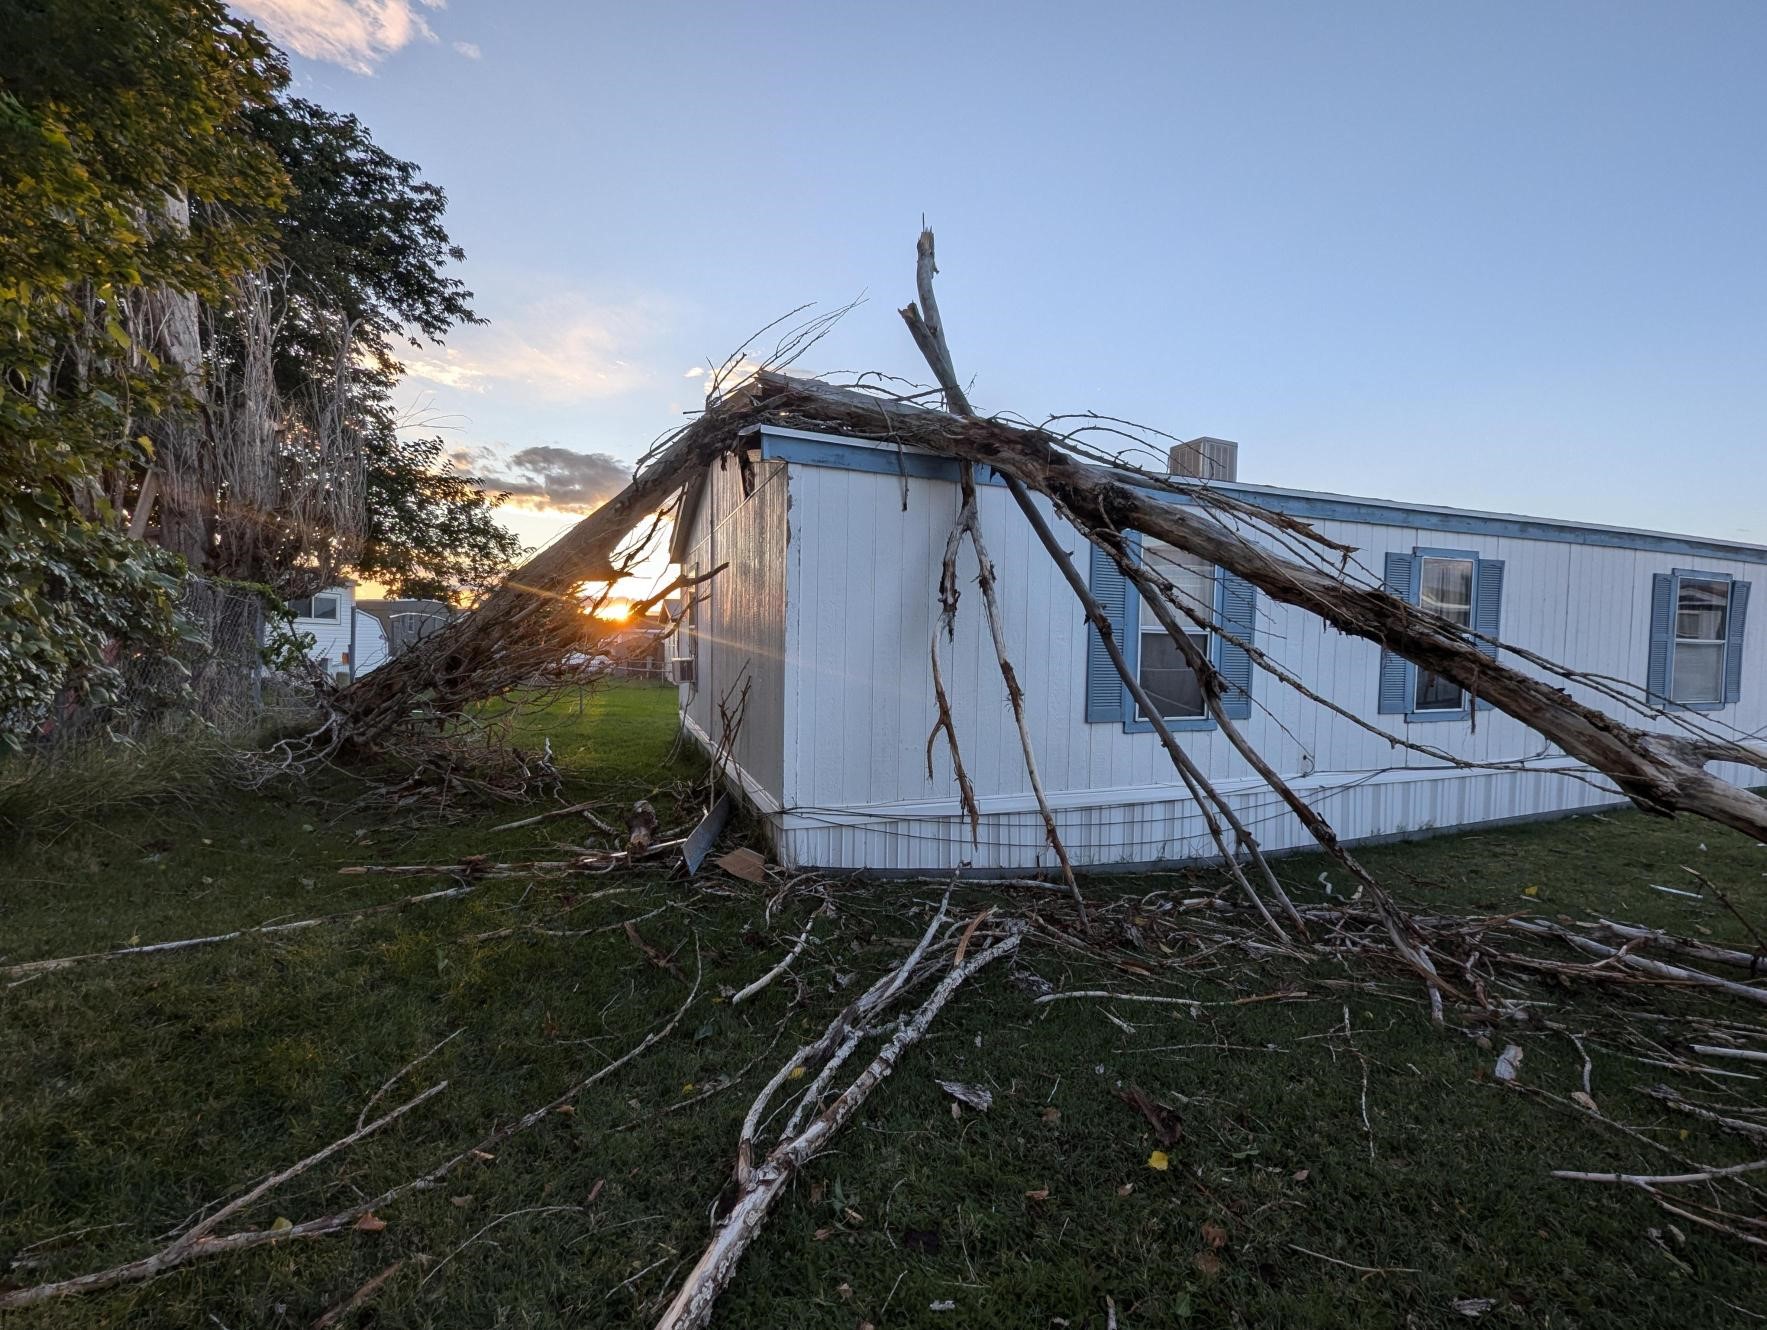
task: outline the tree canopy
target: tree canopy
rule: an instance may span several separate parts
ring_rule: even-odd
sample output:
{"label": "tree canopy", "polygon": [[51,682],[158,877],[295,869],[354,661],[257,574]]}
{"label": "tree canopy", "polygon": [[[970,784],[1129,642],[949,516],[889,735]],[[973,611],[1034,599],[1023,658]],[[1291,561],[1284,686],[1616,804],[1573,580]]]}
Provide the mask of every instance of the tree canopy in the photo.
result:
{"label": "tree canopy", "polygon": [[[250,214],[278,204],[287,180],[274,155],[245,130],[248,111],[271,105],[287,78],[282,58],[258,32],[209,0],[42,0],[10,6],[6,41],[0,44],[0,440],[0,735],[12,735],[67,688],[80,695],[113,688],[122,651],[170,636],[179,562],[128,537],[119,522],[131,480],[150,459],[145,419],[174,408],[186,387],[135,342],[127,308],[133,294],[158,287],[208,294],[270,254],[272,229]],[[167,199],[193,195],[212,201],[209,225],[184,229],[163,224]]]}
{"label": "tree canopy", "polygon": [[337,329],[347,325],[357,350],[348,361],[350,403],[363,448],[367,530],[350,570],[386,585],[395,595],[457,602],[506,570],[522,550],[519,541],[496,521],[494,510],[502,498],[446,464],[441,441],[401,434],[390,394],[403,370],[398,345],[440,340],[455,325],[483,323],[472,307],[472,293],[448,268],[465,256],[444,230],[445,192],[421,176],[418,167],[383,150],[359,119],[291,97],[251,113],[253,129],[278,156],[291,180],[290,198],[273,215],[284,274],[283,340],[279,343],[276,370],[279,390],[290,393],[335,371]]}
{"label": "tree canopy", "polygon": [[453,265],[464,257],[442,226],[447,197],[412,164],[382,150],[359,120],[286,95],[287,64],[261,32],[214,0],[23,0],[8,7],[7,39],[0,43],[0,628],[0,732],[15,739],[60,699],[113,690],[129,652],[156,650],[176,634],[174,609],[186,559],[207,572],[298,592],[301,580],[352,571],[386,580],[395,592],[455,599],[505,568],[520,547],[493,517],[498,497],[443,467],[437,443],[401,438],[391,396],[403,369],[396,352],[478,319]]}

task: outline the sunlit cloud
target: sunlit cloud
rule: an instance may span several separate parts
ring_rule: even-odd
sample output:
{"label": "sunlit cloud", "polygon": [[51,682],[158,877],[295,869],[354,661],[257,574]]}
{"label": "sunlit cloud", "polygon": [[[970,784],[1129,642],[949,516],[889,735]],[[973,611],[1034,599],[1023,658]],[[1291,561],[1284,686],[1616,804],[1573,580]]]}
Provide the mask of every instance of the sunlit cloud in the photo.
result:
{"label": "sunlit cloud", "polygon": [[560,298],[507,317],[494,315],[490,326],[463,328],[451,334],[448,347],[416,354],[405,361],[407,376],[441,387],[482,394],[501,387],[514,387],[551,403],[607,399],[631,392],[651,380],[653,374],[639,359],[664,322],[660,308],[646,301],[617,306]]}
{"label": "sunlit cloud", "polygon": [[762,363],[745,355],[716,368],[700,365],[693,366],[686,370],[682,377],[701,386],[709,393],[716,384],[725,388],[742,382],[762,369]]}
{"label": "sunlit cloud", "polygon": [[421,11],[443,9],[446,0],[339,0],[233,0],[233,9],[256,22],[277,44],[305,57],[335,64],[359,74],[369,75],[384,58],[415,41],[437,41]]}
{"label": "sunlit cloud", "polygon": [[584,513],[592,511],[625,487],[631,479],[632,465],[605,453],[586,452],[553,445],[540,445],[523,448],[506,457],[490,447],[467,445],[449,451],[449,464],[479,480],[486,488],[507,494],[512,505],[543,511]]}
{"label": "sunlit cloud", "polygon": [[457,53],[466,58],[475,61],[481,59],[482,51],[478,44],[464,41],[456,41],[452,43],[452,47]]}

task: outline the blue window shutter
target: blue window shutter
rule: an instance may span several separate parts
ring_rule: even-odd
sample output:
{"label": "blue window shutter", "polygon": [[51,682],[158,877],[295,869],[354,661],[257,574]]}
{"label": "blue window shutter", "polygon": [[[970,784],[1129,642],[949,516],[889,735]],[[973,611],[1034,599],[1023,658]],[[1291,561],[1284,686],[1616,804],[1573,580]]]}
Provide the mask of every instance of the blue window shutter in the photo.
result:
{"label": "blue window shutter", "polygon": [[[1231,719],[1248,719],[1251,713],[1252,659],[1246,647],[1221,639],[1217,666],[1226,687],[1222,700],[1222,710]],[[1251,583],[1244,578],[1221,568],[1219,621],[1223,630],[1249,645],[1254,641],[1256,617],[1256,592]]]}
{"label": "blue window shutter", "polygon": [[[1474,628],[1482,637],[1476,640],[1477,648],[1495,661],[1498,655],[1498,646],[1485,638],[1496,639],[1501,636],[1501,607],[1505,566],[1503,560],[1488,560],[1480,558],[1476,564],[1475,575],[1476,579],[1474,617]],[[1478,710],[1492,710],[1492,704],[1482,698],[1475,701]]]}
{"label": "blue window shutter", "polygon": [[1723,700],[1732,704],[1741,700],[1741,691],[1745,626],[1750,587],[1748,582],[1732,580],[1730,592]]}
{"label": "blue window shutter", "polygon": [[[1404,714],[1410,711],[1410,668],[1407,659],[1383,647],[1380,665],[1378,713],[1383,714]],[[1386,591],[1402,600],[1414,603],[1413,585],[1415,558],[1411,553],[1389,552],[1385,555],[1383,584]]]}
{"label": "blue window shutter", "polygon": [[[1122,722],[1124,716],[1124,686],[1096,628],[1088,621],[1086,664],[1086,723]],[[1121,647],[1126,619],[1128,582],[1112,557],[1097,545],[1091,545],[1089,588],[1110,622]]]}
{"label": "blue window shutter", "polygon": [[1653,578],[1647,675],[1647,698],[1652,704],[1665,705],[1669,700],[1670,672],[1673,643],[1675,600],[1675,577],[1670,574],[1655,574]]}

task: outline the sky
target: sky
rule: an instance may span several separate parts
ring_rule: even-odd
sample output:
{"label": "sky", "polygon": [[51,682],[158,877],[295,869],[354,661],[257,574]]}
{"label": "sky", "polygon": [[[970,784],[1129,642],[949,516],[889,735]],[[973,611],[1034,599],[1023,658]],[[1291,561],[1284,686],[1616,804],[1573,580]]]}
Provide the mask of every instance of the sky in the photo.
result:
{"label": "sky", "polygon": [[824,309],[865,298],[798,368],[927,376],[895,310],[913,296],[913,247],[923,216],[938,234],[940,301],[955,359],[979,409],[1030,417],[1089,410],[1239,442],[1242,481],[1767,541],[1767,5],[1756,3],[1115,3],[614,3],[541,0],[243,0],[235,5],[290,52],[297,93],[362,118],[380,143],[448,190],[448,227],[469,255],[460,272],[490,324],[413,353],[400,404],[489,473],[513,476],[533,491],[508,519],[530,544],[551,538],[618,482],[618,472],[703,400],[704,372],[765,323],[808,301]]}

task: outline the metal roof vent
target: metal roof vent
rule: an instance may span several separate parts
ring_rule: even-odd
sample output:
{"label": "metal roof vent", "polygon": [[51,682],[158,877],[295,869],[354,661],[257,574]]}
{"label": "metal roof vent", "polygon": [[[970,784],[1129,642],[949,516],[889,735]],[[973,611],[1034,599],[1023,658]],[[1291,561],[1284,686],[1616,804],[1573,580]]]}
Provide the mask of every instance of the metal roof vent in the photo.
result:
{"label": "metal roof vent", "polygon": [[1195,439],[1175,445],[1170,449],[1168,461],[1169,474],[1212,481],[1237,481],[1237,466],[1239,446],[1237,442],[1208,436],[1201,436]]}

